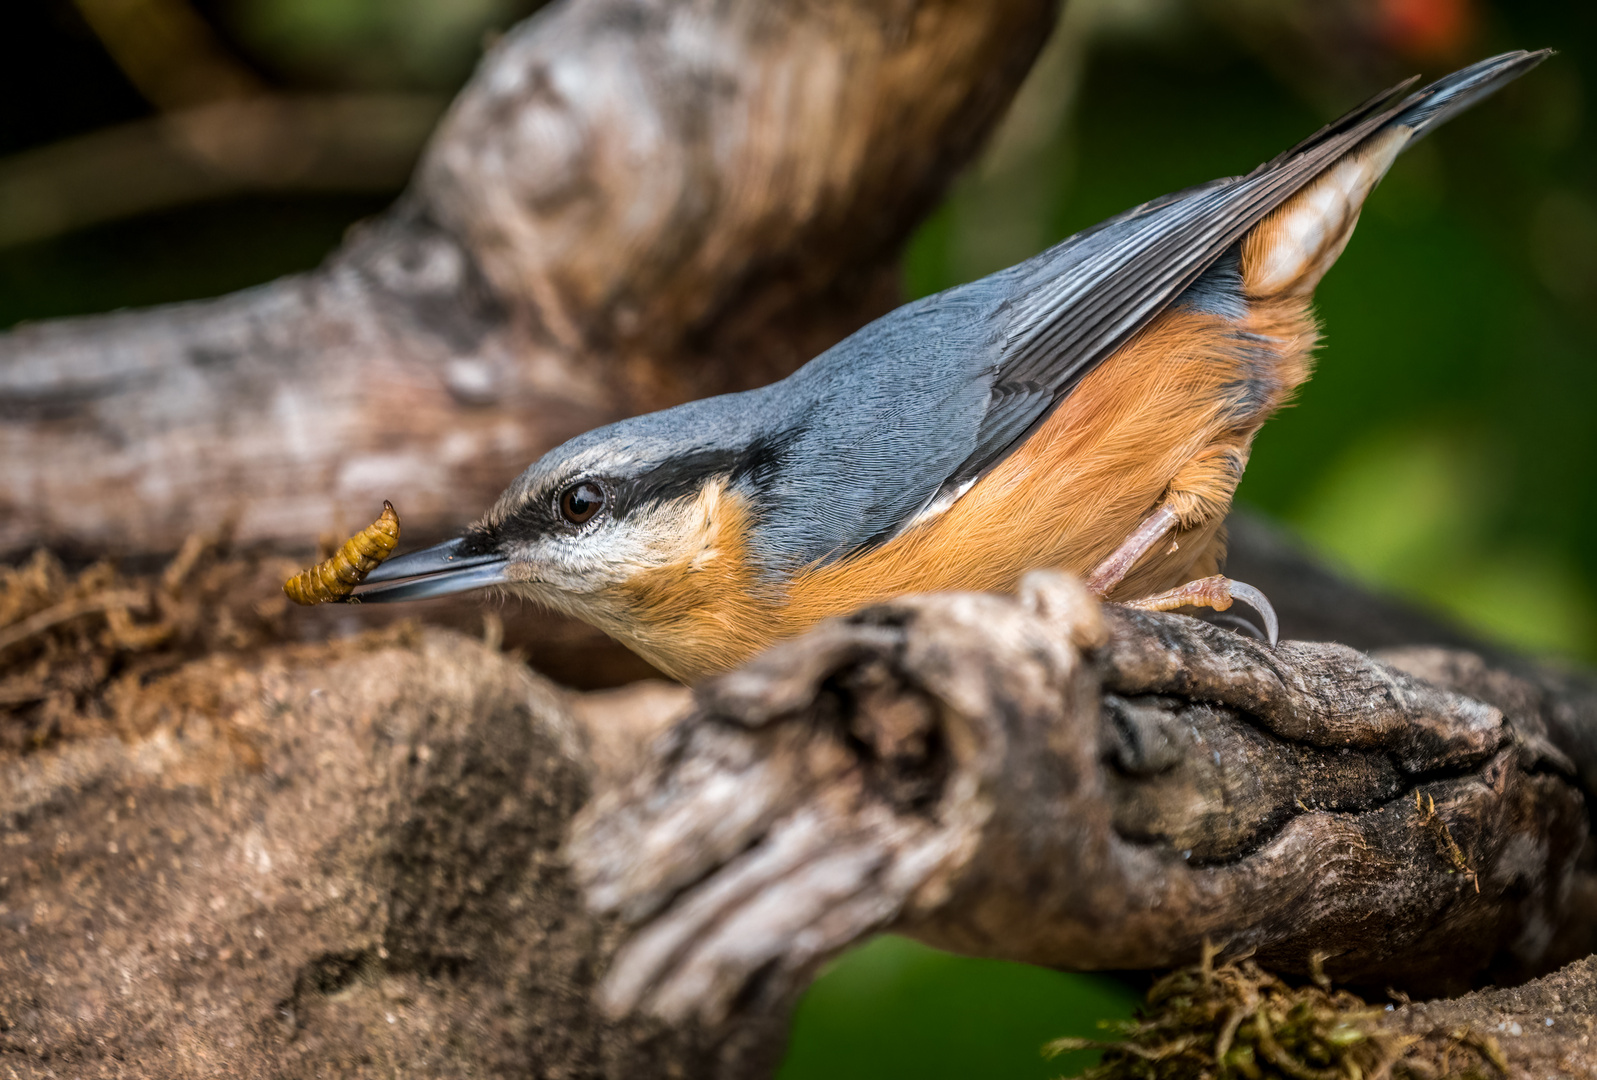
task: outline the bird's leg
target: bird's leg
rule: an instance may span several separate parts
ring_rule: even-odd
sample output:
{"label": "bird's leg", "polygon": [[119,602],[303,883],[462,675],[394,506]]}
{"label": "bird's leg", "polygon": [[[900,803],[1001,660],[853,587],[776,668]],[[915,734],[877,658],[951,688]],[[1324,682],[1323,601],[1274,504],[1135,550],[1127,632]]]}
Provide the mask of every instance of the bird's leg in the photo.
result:
{"label": "bird's leg", "polygon": [[1267,638],[1272,647],[1277,643],[1279,635],[1279,622],[1271,604],[1261,591],[1250,585],[1218,575],[1196,580],[1166,591],[1128,603],[1129,607],[1154,611],[1170,611],[1185,607],[1201,607],[1219,611],[1227,611],[1235,601],[1240,601],[1255,610],[1264,621]]}
{"label": "bird's leg", "polygon": [[[1141,559],[1179,528],[1194,528],[1224,515],[1246,460],[1246,447],[1220,442],[1189,461],[1172,483],[1163,502],[1091,573],[1086,584],[1097,596],[1107,597]],[[1274,645],[1278,638],[1278,620],[1268,600],[1257,588],[1219,576],[1209,576],[1128,604],[1145,610],[1172,610],[1183,607],[1205,607],[1224,612],[1238,599],[1262,617],[1269,642]]]}
{"label": "bird's leg", "polygon": [[1125,577],[1138,562],[1156,547],[1174,530],[1199,528],[1205,523],[1222,519],[1229,509],[1232,495],[1245,467],[1247,456],[1247,445],[1230,437],[1215,442],[1196,454],[1183,465],[1171,481],[1159,505],[1088,578],[1088,587],[1100,596],[1107,596]]}
{"label": "bird's leg", "polygon": [[1179,523],[1179,515],[1166,503],[1145,519],[1121,545],[1096,568],[1087,580],[1087,587],[1100,597],[1104,597],[1117,586],[1136,563],[1149,551],[1162,541]]}

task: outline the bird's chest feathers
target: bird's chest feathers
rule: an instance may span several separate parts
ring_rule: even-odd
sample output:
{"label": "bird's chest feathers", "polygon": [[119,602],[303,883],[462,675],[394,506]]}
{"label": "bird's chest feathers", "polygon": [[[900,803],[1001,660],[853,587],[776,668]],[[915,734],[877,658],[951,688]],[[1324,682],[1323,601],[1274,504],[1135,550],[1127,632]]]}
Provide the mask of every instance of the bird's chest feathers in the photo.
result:
{"label": "bird's chest feathers", "polygon": [[695,495],[663,504],[653,512],[647,526],[653,540],[646,556],[594,599],[600,627],[621,639],[669,674],[684,678],[718,665],[730,650],[751,651],[769,636],[763,629],[771,618],[771,604],[761,599],[757,573],[748,558],[748,536],[751,517],[745,498],[720,481],[711,481]]}

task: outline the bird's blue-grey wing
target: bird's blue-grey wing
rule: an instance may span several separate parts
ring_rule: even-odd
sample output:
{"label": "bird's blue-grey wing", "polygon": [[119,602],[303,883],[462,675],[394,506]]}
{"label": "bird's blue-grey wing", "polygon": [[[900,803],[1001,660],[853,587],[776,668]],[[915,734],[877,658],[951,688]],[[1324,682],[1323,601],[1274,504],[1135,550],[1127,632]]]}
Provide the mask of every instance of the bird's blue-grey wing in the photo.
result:
{"label": "bird's blue-grey wing", "polygon": [[[1246,176],[1218,181],[1153,201],[1067,240],[1029,261],[986,280],[1012,288],[1002,342],[1003,360],[993,379],[993,425],[978,436],[976,451],[944,481],[943,492],[958,489],[992,468],[1091,371],[1175,300],[1256,224],[1366,138],[1389,124],[1404,124],[1420,134],[1542,62],[1548,51],[1510,53],[1484,60],[1406,96],[1412,80],[1379,94]],[[1015,432],[1015,417],[1002,407],[1011,400],[1011,386],[1045,386],[1051,392],[1029,424]]]}
{"label": "bird's blue-grey wing", "polygon": [[1349,151],[1390,122],[1426,127],[1524,72],[1546,54],[1517,53],[1489,59],[1405,97],[1407,83],[1377,96],[1245,177],[1223,179],[1153,200],[1097,225],[1014,267],[904,307],[865,328],[797,373],[783,387],[789,401],[810,394],[810,405],[789,433],[788,455],[804,468],[779,471],[764,498],[769,511],[758,529],[757,554],[773,565],[836,559],[895,535],[925,508],[955,497],[1009,454],[1085,376],[1194,284],[1256,224]]}

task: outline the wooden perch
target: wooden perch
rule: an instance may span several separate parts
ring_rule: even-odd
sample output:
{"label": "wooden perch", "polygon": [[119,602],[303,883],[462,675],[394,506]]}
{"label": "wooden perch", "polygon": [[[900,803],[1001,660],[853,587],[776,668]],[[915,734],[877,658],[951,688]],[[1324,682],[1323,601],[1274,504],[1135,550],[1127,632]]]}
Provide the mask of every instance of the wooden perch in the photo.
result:
{"label": "wooden perch", "polygon": [[760,1076],[772,1069],[785,1043],[785,1015],[772,1015],[729,1037],[647,1020],[612,1022],[591,1002],[590,989],[617,937],[615,929],[585,912],[558,853],[565,826],[588,792],[590,766],[562,693],[514,660],[449,632],[410,630],[309,647],[259,647],[242,656],[215,655],[129,681],[117,699],[131,722],[117,735],[91,732],[27,757],[0,757],[0,1075],[12,1078],[194,1080],[287,1078],[607,1076],[634,1080]]}
{"label": "wooden perch", "polygon": [[[702,691],[699,714],[670,729],[692,695],[665,684],[566,696],[487,643],[405,627],[321,645],[283,645],[274,613],[251,601],[248,580],[282,575],[192,544],[156,580],[127,580],[99,565],[70,580],[41,562],[0,582],[0,620],[14,625],[0,703],[0,1055],[17,1076],[261,1078],[318,1073],[522,1076],[535,1069],[576,1075],[762,1077],[779,1058],[803,967],[871,926],[895,926],[955,947],[1066,963],[1166,963],[1204,933],[1287,966],[1334,944],[1333,972],[1370,979],[1395,967],[1401,986],[1453,983],[1480,967],[1505,978],[1589,945],[1592,876],[1571,854],[1587,824],[1560,751],[1593,699],[1532,683],[1456,650],[1408,650],[1400,663],[1430,686],[1339,647],[1286,646],[1276,655],[1204,624],[1101,610],[1062,579],[1033,581],[1021,601],[979,595],[909,600],[821,630]],[[1597,1032],[1589,963],[1541,985],[1395,1012],[1391,1021],[1445,1058],[1460,1027],[1516,1024],[1528,1035],[1500,1041],[1538,1079]],[[754,971],[728,1025],[605,1014],[652,979],[686,1012],[727,993]],[[618,910],[595,916],[560,847],[591,791],[607,792],[578,830],[584,871]],[[642,918],[669,932],[625,947],[624,921]],[[1362,695],[1376,703],[1350,723],[1334,706]],[[1558,1017],[1556,1028],[1533,1029],[1530,1012]],[[1193,925],[1174,925],[1172,904],[1185,903]],[[1445,955],[1447,928],[1468,931]]]}
{"label": "wooden perch", "polygon": [[414,539],[437,537],[478,516],[511,478],[548,448],[598,423],[706,394],[758,385],[785,373],[897,302],[897,249],[1001,115],[1051,28],[1054,0],[938,0],[910,5],[768,0],[657,5],[631,0],[570,0],[545,9],[496,44],[435,133],[408,193],[390,213],[360,229],[321,270],[213,301],[21,327],[0,339],[0,553],[46,544],[89,553],[173,553],[189,535],[231,520],[237,541],[301,549],[319,533],[356,527],[386,498],[398,499]]}
{"label": "wooden perch", "polygon": [[[1465,655],[1430,649],[1382,663],[1342,646],[1284,642],[1277,650],[1201,621],[1099,606],[1072,579],[1035,573],[1016,599],[964,594],[908,598],[830,623],[699,689],[695,711],[664,736],[636,781],[602,795],[580,815],[570,849],[591,903],[636,925],[605,984],[610,1007],[716,1020],[787,997],[824,959],[869,933],[892,928],[955,951],[1076,969],[1160,968],[1193,961],[1209,939],[1284,972],[1307,972],[1317,951],[1336,980],[1426,993],[1461,989],[1482,978],[1521,979],[1591,950],[1596,923],[1586,804],[1571,758],[1557,748],[1565,705]],[[1490,702],[1445,688],[1463,680]]]}

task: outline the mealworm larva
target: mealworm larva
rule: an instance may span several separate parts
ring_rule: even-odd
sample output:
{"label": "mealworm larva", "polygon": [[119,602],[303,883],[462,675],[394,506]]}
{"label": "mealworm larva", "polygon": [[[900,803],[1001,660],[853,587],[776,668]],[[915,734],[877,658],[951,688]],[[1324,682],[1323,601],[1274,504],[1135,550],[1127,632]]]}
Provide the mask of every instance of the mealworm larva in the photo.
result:
{"label": "mealworm larva", "polygon": [[369,526],[347,540],[333,556],[301,572],[284,583],[284,593],[296,603],[307,606],[343,600],[374,569],[390,556],[397,547],[400,535],[400,521],[391,503],[385,501],[382,515]]}

